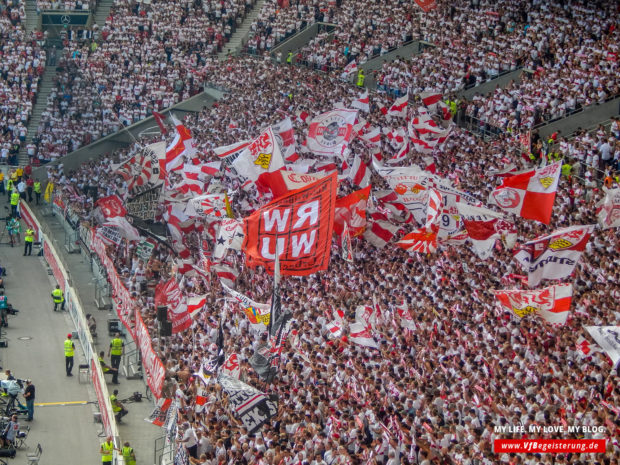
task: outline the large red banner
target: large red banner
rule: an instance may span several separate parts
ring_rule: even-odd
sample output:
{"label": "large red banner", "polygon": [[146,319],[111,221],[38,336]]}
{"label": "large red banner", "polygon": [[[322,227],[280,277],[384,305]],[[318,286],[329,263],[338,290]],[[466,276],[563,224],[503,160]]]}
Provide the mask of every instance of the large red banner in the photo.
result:
{"label": "large red banner", "polygon": [[245,239],[243,245],[247,265],[251,267],[264,266],[272,275],[276,250],[276,239],[280,260],[281,275],[308,275],[328,267],[337,191],[337,175],[335,172],[307,186],[290,192],[284,196],[271,202],[244,220]]}
{"label": "large red banner", "polygon": [[161,396],[165,375],[165,369],[161,361],[153,349],[151,339],[148,330],[141,317],[140,310],[136,307],[135,312],[136,328],[136,342],[140,350],[143,366],[146,372],[146,380],[149,387],[154,396],[159,399]]}
{"label": "large red banner", "polygon": [[99,406],[99,411],[101,415],[101,419],[104,429],[106,436],[112,435],[111,419],[108,415],[108,410],[106,407],[106,397],[103,393],[102,385],[101,385],[96,366],[99,362],[93,357],[90,362],[91,364],[91,378],[96,395]]}
{"label": "large red banner", "polygon": [[51,269],[54,277],[64,293],[66,284],[64,277],[60,269],[58,262],[51,249],[48,243],[44,241],[44,248],[43,246],[44,253],[44,257]]}
{"label": "large red banner", "polygon": [[112,288],[112,293],[117,305],[116,307],[118,318],[133,336],[134,331],[132,319],[135,302],[131,295],[120,278],[111,259],[107,256],[105,245],[95,230],[92,236],[92,240],[91,244],[93,249],[96,253],[108,274],[108,280]]}

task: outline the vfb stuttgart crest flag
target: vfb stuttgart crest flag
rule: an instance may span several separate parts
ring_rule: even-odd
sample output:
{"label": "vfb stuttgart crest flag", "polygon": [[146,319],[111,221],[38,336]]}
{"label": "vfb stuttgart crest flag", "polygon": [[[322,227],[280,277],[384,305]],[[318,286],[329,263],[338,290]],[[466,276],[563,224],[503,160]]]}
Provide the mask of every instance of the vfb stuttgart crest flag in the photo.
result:
{"label": "vfb stuttgart crest flag", "polygon": [[583,226],[574,226],[557,230],[549,235],[537,238],[522,245],[514,257],[528,274],[528,285],[532,287],[536,286],[544,279],[562,279],[570,276],[579,260],[594,229],[594,225],[585,225]]}
{"label": "vfb stuttgart crest flag", "polygon": [[504,210],[515,214],[523,218],[539,221],[549,225],[561,170],[561,163],[558,162],[539,169],[525,172],[504,179],[503,183],[490,194],[489,202],[498,206]]}
{"label": "vfb stuttgart crest flag", "polygon": [[336,172],[302,188],[292,191],[268,204],[244,220],[245,239],[242,248],[245,252],[247,265],[251,267],[264,266],[271,275],[274,268],[276,248],[276,240],[282,275],[308,275],[327,268],[329,262],[331,239],[333,228],[335,204],[337,193],[337,175]]}
{"label": "vfb stuttgart crest flag", "polygon": [[316,154],[328,156],[342,156],[345,149],[350,141],[357,114],[357,110],[345,109],[339,109],[324,113],[315,118],[310,124],[307,139],[307,148]]}

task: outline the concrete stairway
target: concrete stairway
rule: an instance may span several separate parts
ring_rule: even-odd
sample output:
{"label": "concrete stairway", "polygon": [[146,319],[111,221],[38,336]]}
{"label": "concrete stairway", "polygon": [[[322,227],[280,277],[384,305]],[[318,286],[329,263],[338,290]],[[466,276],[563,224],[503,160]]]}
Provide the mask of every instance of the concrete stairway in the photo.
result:
{"label": "concrete stairway", "polygon": [[230,41],[223,45],[223,50],[218,55],[219,59],[222,60],[226,58],[230,54],[234,54],[241,50],[248,36],[251,25],[258,16],[265,1],[266,0],[257,0],[252,10],[247,15],[242,23],[232,35]]}
{"label": "concrete stairway", "polygon": [[19,157],[19,164],[22,165],[28,164],[28,157],[26,149],[26,145],[28,145],[36,134],[41,119],[41,115],[47,107],[47,99],[53,87],[53,79],[56,73],[56,66],[46,66],[41,80],[39,84],[39,89],[37,95],[37,101],[33,108],[33,109],[28,126],[28,131],[26,141],[20,150]]}
{"label": "concrete stairway", "polygon": [[94,23],[98,25],[100,30],[105,23],[106,19],[109,15],[110,10],[114,3],[114,0],[99,0],[97,8],[94,15]]}
{"label": "concrete stairway", "polygon": [[23,23],[27,36],[33,31],[38,28],[39,24],[39,16],[37,13],[36,4],[36,0],[26,0],[25,2],[26,20],[24,24]]}

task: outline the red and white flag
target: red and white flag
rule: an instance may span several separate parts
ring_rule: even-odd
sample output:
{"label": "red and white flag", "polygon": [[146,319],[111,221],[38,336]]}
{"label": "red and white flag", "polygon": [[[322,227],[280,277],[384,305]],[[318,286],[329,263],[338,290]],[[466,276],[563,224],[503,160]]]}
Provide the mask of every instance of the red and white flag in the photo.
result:
{"label": "red and white flag", "polygon": [[315,154],[329,156],[337,156],[342,157],[344,151],[351,139],[353,128],[357,115],[357,110],[343,109],[337,109],[322,114],[314,118],[309,127],[307,139],[307,148]]}
{"label": "red and white flag", "polygon": [[416,4],[421,7],[423,11],[427,13],[431,11],[437,7],[436,2],[436,0],[415,0]]}
{"label": "red and white flag", "polygon": [[504,215],[482,207],[477,207],[461,202],[457,202],[457,206],[459,214],[471,241],[475,252],[480,259],[488,259],[492,254],[496,240],[504,238],[509,245],[513,245],[516,240],[517,232],[514,225],[506,221]]}
{"label": "red and white flag", "polygon": [[411,137],[411,148],[413,151],[428,155],[433,153],[435,145],[417,137]]}
{"label": "red and white flag", "polygon": [[490,194],[489,202],[498,206],[504,210],[525,218],[535,220],[549,225],[561,170],[561,163],[559,162],[541,168],[521,173],[515,176],[504,178],[503,183]]}
{"label": "red and white flag", "polygon": [[350,325],[350,329],[349,340],[354,343],[367,347],[378,349],[380,348],[372,336],[372,331],[371,327],[363,325],[364,323],[356,322]]}
{"label": "red and white flag", "polygon": [[358,69],[357,64],[355,60],[353,60],[347,64],[343,69],[343,73],[349,75],[357,72]]}
{"label": "red and white flag", "polygon": [[586,356],[597,352],[601,352],[599,347],[591,344],[589,340],[588,340],[582,336],[576,341],[576,348]]}
{"label": "red and white flag", "polygon": [[352,108],[356,108],[367,113],[370,111],[369,100],[369,93],[367,89],[360,97],[353,101],[351,105]]}
{"label": "red and white flag", "polygon": [[219,193],[215,194],[206,194],[190,199],[187,203],[185,214],[191,217],[199,215],[201,216],[215,218],[221,218],[230,217],[230,207],[227,195],[226,193]]}
{"label": "red and white flag", "polygon": [[528,272],[528,285],[532,287],[536,286],[544,279],[562,279],[570,276],[579,260],[594,229],[594,225],[586,225],[584,226],[576,226],[560,229],[550,234],[525,243],[514,256],[515,260],[519,262],[524,270]]}
{"label": "red and white flag", "polygon": [[360,155],[356,153],[354,160],[353,165],[351,166],[349,178],[352,182],[354,184],[362,188],[364,188],[370,185],[370,181],[371,175],[370,171],[365,163],[361,159]]}
{"label": "red and white flag", "polygon": [[437,138],[447,134],[447,131],[440,127],[436,123],[425,109],[418,109],[418,116],[413,117],[408,123],[408,132],[410,137],[414,138],[418,137],[424,140],[428,140],[428,137]]}
{"label": "red and white flag", "polygon": [[371,186],[367,186],[366,188],[355,191],[347,196],[336,199],[334,219],[334,233],[339,236],[343,234],[344,226],[346,223],[352,236],[358,236],[362,233],[366,225],[366,209],[370,194]]}
{"label": "red and white flag", "polygon": [[437,249],[437,235],[439,228],[437,221],[442,208],[442,194],[436,189],[428,189],[428,200],[425,223],[423,227],[419,228],[404,236],[395,244],[406,250],[424,253],[434,253]]}
{"label": "red and white flag", "polygon": [[606,229],[620,227],[620,188],[612,189],[603,188],[606,197],[600,201],[597,205],[598,222],[602,229]]}
{"label": "red and white flag", "polygon": [[328,331],[329,335],[333,338],[339,338],[342,334],[343,331],[342,326],[342,322],[335,320],[337,321],[328,322],[324,325]]}
{"label": "red and white flag", "polygon": [[274,172],[284,167],[284,163],[281,152],[273,131],[270,126],[260,134],[256,139],[252,141],[232,164],[238,174],[254,182],[264,173]]}
{"label": "red and white flag", "polygon": [[116,195],[112,195],[110,196],[104,197],[97,200],[96,205],[100,210],[102,214],[106,220],[117,217],[122,217],[126,216],[127,212],[124,206],[124,202]]}
{"label": "red and white flag", "polygon": [[211,267],[212,270],[216,272],[216,274],[222,283],[231,288],[234,288],[234,283],[238,277],[239,271],[235,269],[227,263],[222,262],[222,263],[213,264]]}
{"label": "red and white flag", "polygon": [[569,314],[573,291],[572,284],[559,284],[538,290],[502,290],[493,291],[496,297],[503,307],[509,310],[519,317],[522,318],[528,315],[538,315],[550,324],[565,324]]}
{"label": "red and white flag", "polygon": [[166,149],[166,163],[165,167],[166,173],[170,173],[175,170],[181,169],[184,163],[185,156],[189,159],[193,158],[196,153],[195,143],[190,131],[178,120],[171,113],[170,116],[176,128],[176,136]]}
{"label": "red and white flag", "polygon": [[239,379],[240,375],[240,366],[237,354],[233,353],[227,358],[221,368],[221,373],[225,375],[229,376],[235,379]]}
{"label": "red and white flag", "polygon": [[389,164],[395,164],[400,162],[406,159],[407,154],[408,155],[410,147],[409,143],[407,142],[402,145],[402,146],[395,154],[392,158],[386,161]]}
{"label": "red and white flag", "polygon": [[152,113],[155,120],[159,128],[162,135],[166,135],[167,134],[167,130],[164,123],[165,119],[165,116],[157,111],[153,111]]}
{"label": "red and white flag", "polygon": [[409,97],[408,93],[402,97],[396,99],[393,104],[387,112],[387,116],[392,117],[401,117],[405,118],[407,113],[407,108]]}
{"label": "red and white flag", "polygon": [[377,317],[378,313],[374,306],[366,305],[358,305],[356,308],[355,321],[362,324],[367,327],[372,327],[370,328],[375,329],[377,324]]}
{"label": "red and white flag", "polygon": [[429,228],[425,227],[419,228],[402,237],[400,241],[396,242],[396,245],[406,250],[415,252],[426,253],[434,253],[437,249],[437,233],[439,229],[437,225],[433,225]]}
{"label": "red and white flag", "polygon": [[379,249],[383,248],[387,243],[391,241],[394,236],[398,231],[401,228],[386,221],[378,220],[380,221],[371,221],[364,232],[364,238],[375,247]]}
{"label": "red and white flag", "polygon": [[368,131],[363,134],[360,134],[360,139],[369,144],[374,145],[379,145],[381,141],[381,134],[380,129],[376,127],[373,127]]}
{"label": "red and white flag", "polygon": [[429,110],[434,111],[437,107],[438,103],[442,100],[442,93],[430,92],[420,92],[419,96],[423,103]]}
{"label": "red and white flag", "polygon": [[288,117],[271,127],[272,129],[280,148],[283,157],[286,162],[293,163],[299,159],[299,155],[296,150],[296,141],[291,119]]}
{"label": "red and white flag", "polygon": [[246,258],[246,264],[250,267],[264,266],[268,272],[273,273],[275,256],[278,252],[282,275],[308,275],[320,270],[327,269],[330,256],[330,245],[332,238],[337,187],[337,174],[334,172],[306,186],[291,192],[267,204],[244,219],[244,239],[243,248]]}
{"label": "red and white flag", "polygon": [[187,310],[191,317],[193,318],[203,309],[206,304],[207,300],[207,295],[200,296],[195,296],[187,298]]}

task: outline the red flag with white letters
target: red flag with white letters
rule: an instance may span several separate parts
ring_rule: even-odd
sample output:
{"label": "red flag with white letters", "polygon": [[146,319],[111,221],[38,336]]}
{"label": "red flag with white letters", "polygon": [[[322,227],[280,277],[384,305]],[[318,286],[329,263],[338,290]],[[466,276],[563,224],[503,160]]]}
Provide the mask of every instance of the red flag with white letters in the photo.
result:
{"label": "red flag with white letters", "polygon": [[273,273],[276,249],[276,239],[282,275],[308,275],[320,270],[326,270],[329,262],[331,239],[333,228],[335,203],[337,195],[337,173],[334,172],[317,181],[299,189],[292,191],[268,204],[243,220],[245,237],[242,248],[246,255],[246,264],[251,267],[263,266],[271,274]]}

